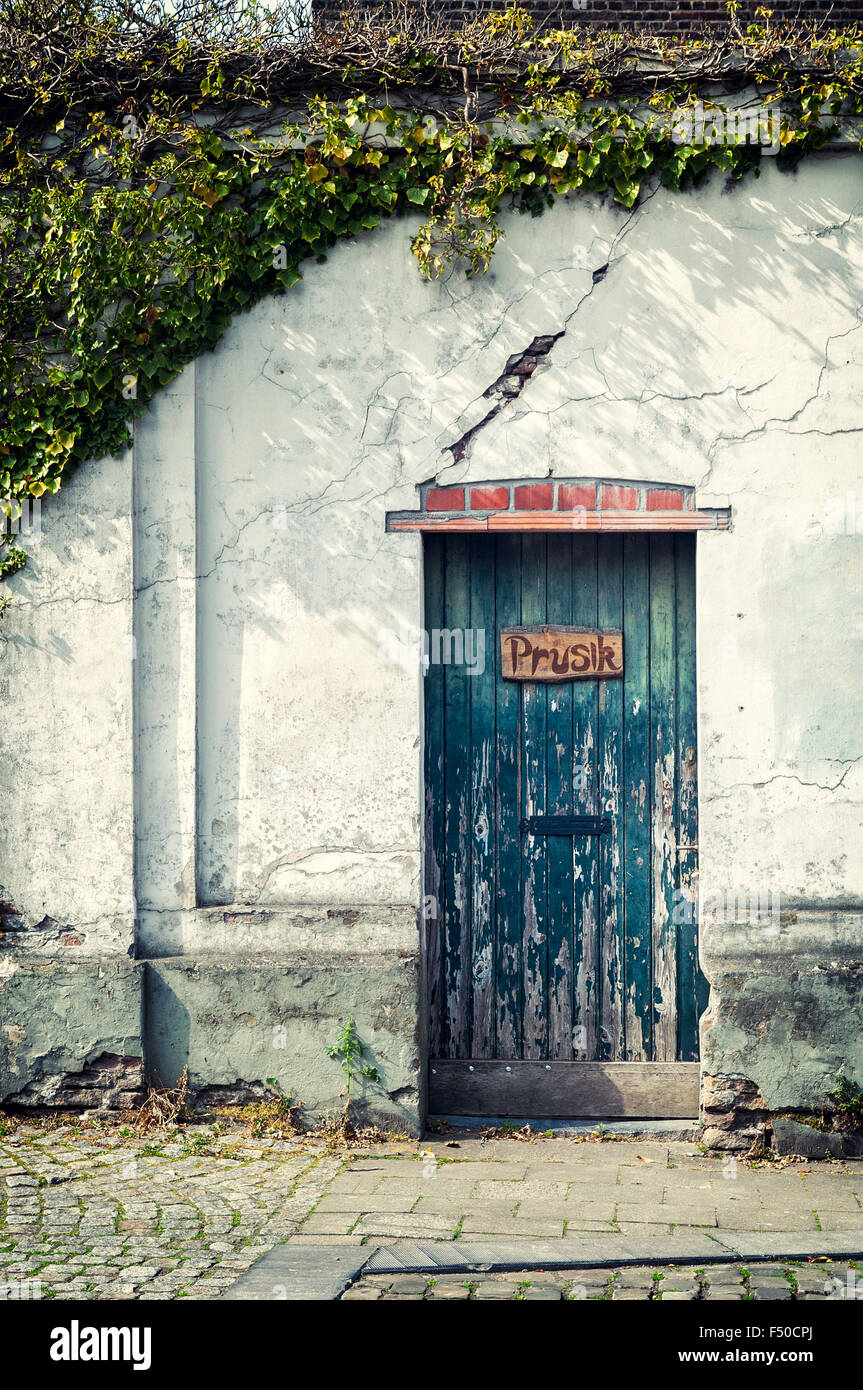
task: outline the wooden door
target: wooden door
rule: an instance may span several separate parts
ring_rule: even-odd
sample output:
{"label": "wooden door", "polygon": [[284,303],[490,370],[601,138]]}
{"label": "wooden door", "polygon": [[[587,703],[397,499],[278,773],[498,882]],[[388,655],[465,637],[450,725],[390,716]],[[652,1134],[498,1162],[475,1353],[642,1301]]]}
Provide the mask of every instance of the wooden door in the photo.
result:
{"label": "wooden door", "polygon": [[[553,1115],[697,1115],[698,1019],[706,1004],[706,983],[698,968],[694,896],[697,836],[694,537],[662,534],[602,535],[427,535],[425,555],[426,626],[430,660],[425,678],[426,956],[431,1110],[438,1113]],[[534,623],[622,629],[625,673],[622,679],[539,682],[502,679],[499,629]],[[601,817],[609,829],[596,835],[531,833],[522,822],[537,817]]]}

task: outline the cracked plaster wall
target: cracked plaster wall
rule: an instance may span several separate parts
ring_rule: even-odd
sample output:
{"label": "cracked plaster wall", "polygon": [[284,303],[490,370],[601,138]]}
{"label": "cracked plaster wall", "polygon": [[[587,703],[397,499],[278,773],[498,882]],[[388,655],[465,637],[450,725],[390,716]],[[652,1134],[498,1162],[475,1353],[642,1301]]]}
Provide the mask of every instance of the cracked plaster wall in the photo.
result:
{"label": "cracked plaster wall", "polygon": [[[417,485],[553,475],[694,484],[697,505],[732,505],[733,530],[698,536],[701,864],[704,885],[779,893],[786,904],[824,913],[825,930],[863,948],[862,759],[858,719],[861,668],[863,176],[859,159],[833,154],[729,188],[719,177],[693,193],[653,192],[632,214],[590,198],[564,199],[539,220],[512,215],[488,276],[468,282],[458,271],[433,286],[420,280],[403,220],[336,250],[287,296],[259,304],[158,399],[125,458],[89,464],[44,511],[44,534],[28,569],[9,583],[17,601],[5,618],[1,740],[10,789],[2,800],[4,895],[28,927],[28,943],[52,951],[128,952],[135,890],[141,955],[201,952],[233,904],[234,950],[344,949],[351,932],[334,912],[361,905],[362,949],[416,952],[420,857],[421,679],[418,667],[381,656],[421,622],[421,543],[417,536],[384,533],[385,512],[416,507]],[[541,335],[560,335],[523,390],[489,419],[488,386]],[[717,980],[725,967],[722,924],[704,933],[705,966]],[[714,997],[711,1049],[722,1051],[722,1010]],[[62,945],[67,924],[85,944]],[[470,434],[462,459],[451,447]]]}

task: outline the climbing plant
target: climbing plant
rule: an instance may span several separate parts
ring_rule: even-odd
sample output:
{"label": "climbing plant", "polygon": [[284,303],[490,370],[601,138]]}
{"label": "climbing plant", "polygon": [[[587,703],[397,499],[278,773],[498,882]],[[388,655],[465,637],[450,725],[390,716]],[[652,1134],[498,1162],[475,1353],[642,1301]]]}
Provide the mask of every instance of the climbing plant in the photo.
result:
{"label": "climbing plant", "polygon": [[[782,115],[778,165],[788,168],[824,145],[863,104],[860,32],[774,22],[766,9],[744,30],[732,2],[724,30],[678,40],[535,26],[523,9],[511,8],[452,27],[420,5],[353,9],[330,23],[311,21],[305,10],[229,0],[0,0],[0,499],[13,523],[23,499],[56,493],[78,463],[127,447],[130,423],[187,362],[215,346],[231,319],[265,296],[287,292],[340,239],[358,237],[388,217],[412,215],[408,235],[421,272],[434,278],[455,262],[472,275],[486,270],[501,232],[499,216],[507,206],[535,216],[562,194],[588,191],[633,208],[649,180],[682,190],[717,169],[736,179],[759,169],[761,144],[725,138],[680,114],[723,110],[717,91],[754,89]],[[8,535],[0,541],[0,579],[20,568],[25,555]]]}

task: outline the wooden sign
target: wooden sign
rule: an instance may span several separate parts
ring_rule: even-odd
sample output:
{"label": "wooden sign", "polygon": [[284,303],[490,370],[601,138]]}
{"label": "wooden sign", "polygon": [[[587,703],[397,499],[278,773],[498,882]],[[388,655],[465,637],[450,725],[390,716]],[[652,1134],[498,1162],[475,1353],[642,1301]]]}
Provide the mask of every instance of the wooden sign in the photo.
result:
{"label": "wooden sign", "polygon": [[620,678],[623,674],[623,637],[621,629],[596,629],[561,626],[506,627],[500,630],[502,677],[508,680],[558,682],[574,680]]}

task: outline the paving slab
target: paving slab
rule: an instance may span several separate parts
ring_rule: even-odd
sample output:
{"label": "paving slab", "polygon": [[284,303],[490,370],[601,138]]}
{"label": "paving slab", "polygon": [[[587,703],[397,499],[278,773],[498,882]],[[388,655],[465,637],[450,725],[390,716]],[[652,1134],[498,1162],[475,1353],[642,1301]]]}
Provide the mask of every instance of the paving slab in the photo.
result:
{"label": "paving slab", "polygon": [[818,1205],[817,1210],[817,1223],[823,1231],[846,1231],[851,1229],[863,1232],[863,1212],[859,1211],[855,1212],[845,1209],[829,1210]]}
{"label": "paving slab", "polygon": [[381,1215],[373,1214],[361,1218],[354,1227],[352,1233],[361,1237],[381,1237],[390,1240],[394,1238],[410,1240],[419,1237],[430,1236],[443,1240],[450,1240],[454,1238],[459,1222],[451,1217],[431,1214],[425,1217],[409,1215],[401,1216],[385,1213]]}
{"label": "paving slab", "polygon": [[479,1216],[466,1218],[461,1227],[461,1236],[493,1236],[506,1238],[519,1237],[543,1238],[548,1237],[562,1237],[564,1230],[564,1218],[554,1221],[547,1221],[512,1218],[496,1219]]}
{"label": "paving slab", "polygon": [[279,1247],[266,1255],[233,1286],[221,1295],[221,1301],[329,1301],[338,1299],[369,1259],[369,1250],[361,1245],[349,1250],[343,1247],[295,1246]]}

